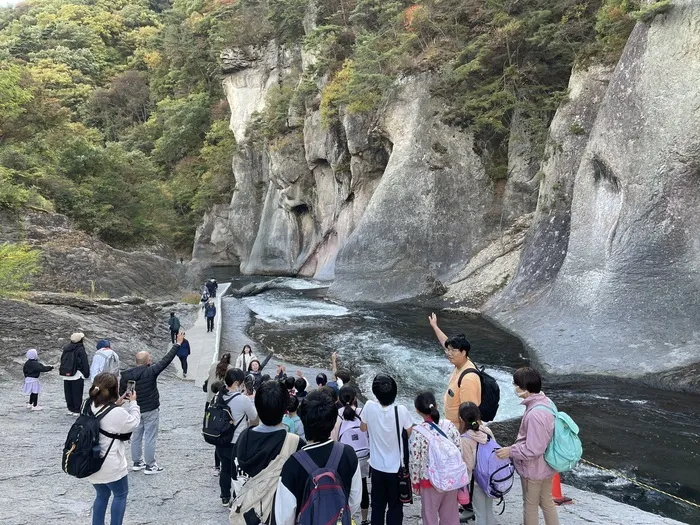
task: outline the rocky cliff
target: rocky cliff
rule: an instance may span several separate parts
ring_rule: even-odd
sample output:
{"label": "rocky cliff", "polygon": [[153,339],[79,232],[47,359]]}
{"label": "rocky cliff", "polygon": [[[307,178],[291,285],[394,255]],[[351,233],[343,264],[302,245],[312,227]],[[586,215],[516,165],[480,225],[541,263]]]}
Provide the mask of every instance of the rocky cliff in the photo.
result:
{"label": "rocky cliff", "polygon": [[528,137],[519,129],[513,130],[512,178],[493,181],[486,173],[480,157],[474,151],[471,134],[441,123],[441,102],[430,95],[434,80],[429,73],[400,80],[393,98],[375,114],[362,116],[344,113],[337,122],[324,123],[317,105],[308,106],[304,115],[289,114],[290,131],[264,148],[248,140],[249,127],[271,87],[306,58],[270,45],[263,51],[229,51],[224,58],[228,74],[223,83],[232,112],[231,127],[240,146],[233,159],[235,190],[230,206],[213,208],[197,231],[193,253],[193,267],[222,264],[240,265],[241,272],[249,274],[298,275],[333,281],[332,294],[345,300],[391,301],[440,292],[442,284],[456,278],[475,254],[484,249],[522,215],[534,211],[537,198],[536,167]]}
{"label": "rocky cliff", "polygon": [[[697,387],[697,381],[682,369],[700,360],[700,340],[696,331],[700,318],[698,263],[700,253],[698,208],[700,161],[700,4],[691,0],[681,0],[668,13],[636,27],[608,83],[608,72],[592,70],[575,77],[572,101],[560,111],[560,123],[553,126],[553,140],[561,143],[561,151],[544,164],[545,180],[535,220],[516,277],[503,294],[494,298],[485,309],[488,315],[520,336],[548,370],[559,373],[598,373],[634,377],[666,370],[664,382]],[[574,125],[577,135],[565,141],[556,138],[567,121]]]}

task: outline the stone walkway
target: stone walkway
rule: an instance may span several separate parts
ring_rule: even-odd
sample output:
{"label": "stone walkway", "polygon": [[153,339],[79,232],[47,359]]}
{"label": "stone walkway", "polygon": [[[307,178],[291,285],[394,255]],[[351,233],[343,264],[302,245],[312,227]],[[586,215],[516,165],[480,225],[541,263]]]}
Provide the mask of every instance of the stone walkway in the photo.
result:
{"label": "stone walkway", "polygon": [[[46,410],[39,412],[26,411],[26,398],[21,393],[21,380],[3,381],[0,385],[0,395],[4,401],[0,406],[0,441],[3,451],[0,461],[0,521],[3,525],[70,524],[89,524],[94,491],[89,482],[72,478],[61,471],[60,460],[63,443],[73,419],[65,414],[62,381],[53,372],[43,377],[40,403]],[[129,473],[130,490],[125,525],[163,524],[204,525],[228,525],[228,510],[220,505],[218,479],[212,475],[213,448],[205,444],[201,436],[201,420],[205,398],[201,388],[191,382],[177,379],[175,366],[171,366],[161,376],[159,383],[161,403],[161,417],[157,451],[157,462],[166,469],[162,474],[147,477],[143,472]],[[567,487],[563,488],[567,496],[574,498],[575,504],[559,508],[561,525],[679,525],[676,521],[665,519],[613,501],[603,496]],[[499,525],[517,525],[521,523],[519,482],[508,496],[506,510],[498,519]],[[204,327],[204,340],[196,329],[186,331],[194,349],[213,349],[218,335],[207,334]],[[420,505],[406,506],[404,524],[420,525]],[[198,351],[197,374],[208,367],[206,353]],[[298,367],[289,364],[287,374],[294,374]],[[316,372],[302,368],[308,379]],[[270,371],[275,372],[273,361]]]}

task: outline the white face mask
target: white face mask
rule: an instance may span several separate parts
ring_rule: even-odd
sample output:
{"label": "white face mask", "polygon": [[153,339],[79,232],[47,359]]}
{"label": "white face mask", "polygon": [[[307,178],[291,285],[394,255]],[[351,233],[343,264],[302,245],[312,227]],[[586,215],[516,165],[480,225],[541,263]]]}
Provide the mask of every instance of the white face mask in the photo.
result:
{"label": "white face mask", "polygon": [[527,397],[528,392],[525,390],[520,389],[517,385],[514,387],[514,391],[517,396],[524,399],[525,398]]}

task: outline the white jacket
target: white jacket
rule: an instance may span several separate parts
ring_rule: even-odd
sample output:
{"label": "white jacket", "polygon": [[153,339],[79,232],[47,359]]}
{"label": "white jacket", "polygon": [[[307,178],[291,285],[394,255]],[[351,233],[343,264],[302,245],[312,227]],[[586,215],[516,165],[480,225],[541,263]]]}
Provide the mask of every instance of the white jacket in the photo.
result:
{"label": "white jacket", "polygon": [[[119,480],[128,474],[127,463],[125,452],[125,442],[115,439],[105,459],[101,469],[87,478],[92,484],[105,484]],[[100,429],[115,434],[124,434],[132,432],[138,427],[141,419],[140,408],[136,402],[126,402],[120,407],[115,407],[100,420]],[[112,443],[112,439],[100,433],[100,441],[101,455],[105,454]],[[98,413],[99,409],[92,403],[91,408],[94,414]]]}
{"label": "white jacket", "polygon": [[249,365],[254,360],[258,360],[254,353],[249,354],[251,355],[239,354],[236,360],[235,367],[241,369],[247,374]]}

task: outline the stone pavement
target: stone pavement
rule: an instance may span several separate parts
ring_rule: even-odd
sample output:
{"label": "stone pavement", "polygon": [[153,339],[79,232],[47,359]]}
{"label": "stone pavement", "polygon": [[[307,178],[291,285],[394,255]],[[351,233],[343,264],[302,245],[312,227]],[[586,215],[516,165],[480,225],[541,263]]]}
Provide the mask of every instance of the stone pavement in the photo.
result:
{"label": "stone pavement", "polygon": [[[43,376],[40,403],[46,410],[39,412],[26,411],[21,379],[0,382],[0,392],[3,402],[0,406],[0,442],[3,452],[0,458],[0,523],[4,525],[57,525],[89,523],[94,491],[89,482],[68,476],[61,471],[60,460],[63,443],[73,419],[65,414],[62,380],[53,372]],[[161,376],[159,386],[161,403],[160,426],[157,449],[157,461],[166,470],[159,475],[147,476],[142,472],[129,472],[129,494],[125,525],[165,524],[200,525],[224,525],[228,523],[228,510],[220,505],[217,477],[212,476],[213,448],[205,444],[201,436],[201,423],[206,394],[192,382],[177,380],[174,366],[170,366]],[[563,491],[576,502],[559,510],[562,525],[678,525],[678,523],[611,500],[603,496],[567,487]],[[501,525],[517,525],[521,524],[520,501],[520,484],[516,482],[514,489],[508,496],[505,513],[496,520]],[[412,525],[421,524],[419,500],[406,508],[404,524]],[[289,364],[287,374],[294,374],[298,367]],[[309,379],[316,371],[302,368]],[[235,338],[235,344],[245,339],[245,334]],[[127,445],[127,458],[131,454]],[[242,315],[240,326],[245,324]]]}

